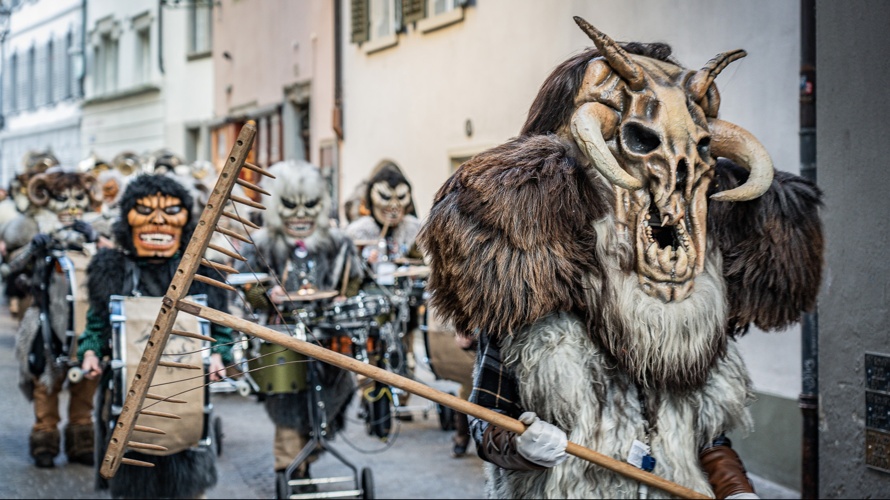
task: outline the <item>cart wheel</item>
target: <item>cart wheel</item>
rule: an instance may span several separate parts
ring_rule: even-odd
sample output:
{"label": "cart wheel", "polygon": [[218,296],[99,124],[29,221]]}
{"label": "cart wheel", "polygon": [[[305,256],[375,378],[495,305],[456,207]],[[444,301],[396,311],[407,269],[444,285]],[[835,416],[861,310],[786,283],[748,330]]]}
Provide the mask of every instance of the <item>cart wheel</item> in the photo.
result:
{"label": "cart wheel", "polygon": [[290,485],[288,484],[288,480],[284,471],[276,472],[276,499],[288,499],[290,496]]}
{"label": "cart wheel", "polygon": [[449,407],[439,404],[437,404],[437,408],[439,417],[439,421],[441,429],[445,431],[453,430],[456,428],[455,423],[455,414],[454,410]]}
{"label": "cart wheel", "polygon": [[373,477],[371,469],[367,468],[362,468],[361,473],[361,488],[362,492],[361,497],[362,499],[371,500],[375,498],[374,493],[374,488]]}
{"label": "cart wheel", "polygon": [[223,451],[223,441],[224,435],[222,426],[222,422],[220,417],[216,417],[213,419],[212,430],[213,441],[217,457],[218,456],[221,456]]}

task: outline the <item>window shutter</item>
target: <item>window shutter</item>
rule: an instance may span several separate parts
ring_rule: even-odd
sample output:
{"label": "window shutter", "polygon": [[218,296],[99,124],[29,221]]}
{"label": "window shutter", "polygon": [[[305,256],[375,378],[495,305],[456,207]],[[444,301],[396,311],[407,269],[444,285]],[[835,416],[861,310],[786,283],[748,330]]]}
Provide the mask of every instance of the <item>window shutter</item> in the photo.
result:
{"label": "window shutter", "polygon": [[418,21],[426,17],[426,0],[401,0],[402,8],[402,25],[405,26]]}
{"label": "window shutter", "polygon": [[68,62],[69,71],[68,75],[69,79],[68,86],[69,84],[67,95],[73,97],[82,97],[82,90],[80,86],[80,73],[84,67],[82,61],[79,65],[77,58],[82,58],[86,56],[81,51],[81,34],[78,26],[73,26],[71,33],[71,44],[68,49],[69,64]]}
{"label": "window shutter", "polygon": [[20,110],[26,110],[30,108],[29,75],[31,64],[30,60],[32,51],[26,49],[21,55],[18,74],[17,83],[18,88],[17,97],[18,102],[17,109]]}
{"label": "window shutter", "polygon": [[12,80],[13,74],[13,64],[14,58],[11,56],[4,61],[4,66],[2,75],[3,77],[3,100],[2,104],[5,115],[15,111],[12,106],[13,102],[13,84]]}
{"label": "window shutter", "polygon": [[369,0],[351,0],[351,39],[352,43],[362,43],[369,40],[370,24]]}
{"label": "window shutter", "polygon": [[53,69],[54,73],[53,78],[53,98],[54,102],[61,101],[67,97],[65,91],[67,84],[67,74],[66,70],[67,58],[67,41],[65,36],[60,36],[55,40],[53,58]]}

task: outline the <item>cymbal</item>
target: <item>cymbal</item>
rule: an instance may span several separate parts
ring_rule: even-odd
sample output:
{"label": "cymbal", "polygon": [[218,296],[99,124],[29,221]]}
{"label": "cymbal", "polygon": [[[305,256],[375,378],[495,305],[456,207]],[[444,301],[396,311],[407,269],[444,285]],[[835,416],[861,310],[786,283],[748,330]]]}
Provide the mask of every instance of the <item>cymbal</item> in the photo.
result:
{"label": "cymbal", "polygon": [[410,266],[406,269],[402,269],[396,270],[393,274],[394,277],[403,277],[420,278],[429,276],[430,272],[430,266]]}
{"label": "cymbal", "polygon": [[338,295],[340,291],[334,290],[300,290],[296,291],[287,291],[287,301],[294,302],[304,302],[332,298]]}
{"label": "cymbal", "polygon": [[420,266],[424,266],[424,262],[423,259],[411,258],[404,257],[394,258],[393,261],[394,263],[399,265]]}
{"label": "cymbal", "polygon": [[226,281],[231,285],[235,286],[251,284],[255,284],[272,281],[272,277],[267,273],[239,273],[237,274],[230,274],[226,277]]}

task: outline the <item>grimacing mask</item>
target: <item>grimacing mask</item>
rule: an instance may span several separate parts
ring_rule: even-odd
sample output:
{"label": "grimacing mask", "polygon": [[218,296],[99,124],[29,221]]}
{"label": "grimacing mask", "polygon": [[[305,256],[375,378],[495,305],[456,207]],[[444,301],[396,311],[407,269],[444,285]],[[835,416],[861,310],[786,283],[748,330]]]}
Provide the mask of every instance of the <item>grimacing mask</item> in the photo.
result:
{"label": "grimacing mask", "polygon": [[370,189],[370,196],[372,204],[372,213],[377,222],[383,225],[387,225],[392,228],[399,225],[407,213],[409,205],[411,204],[411,191],[408,183],[399,183],[392,187],[388,181],[381,181],[373,184]]}
{"label": "grimacing mask", "polygon": [[133,245],[138,257],[149,257],[168,258],[173,256],[180,248],[183,228],[188,221],[188,211],[180,199],[172,196],[157,194],[140,198],[126,216],[131,229]]}
{"label": "grimacing mask", "polygon": [[330,198],[327,181],[317,167],[307,162],[291,160],[278,163],[269,168],[276,176],[276,181],[270,186],[273,202],[266,221],[266,226],[272,228],[280,228],[284,235],[295,240],[302,240],[314,235],[319,230],[326,229],[329,223]]}
{"label": "grimacing mask", "polygon": [[67,172],[56,172],[48,174],[38,174],[31,179],[27,186],[28,197],[33,204],[55,213],[61,225],[66,226],[81,218],[94,201],[90,193],[95,178],[87,174]]}

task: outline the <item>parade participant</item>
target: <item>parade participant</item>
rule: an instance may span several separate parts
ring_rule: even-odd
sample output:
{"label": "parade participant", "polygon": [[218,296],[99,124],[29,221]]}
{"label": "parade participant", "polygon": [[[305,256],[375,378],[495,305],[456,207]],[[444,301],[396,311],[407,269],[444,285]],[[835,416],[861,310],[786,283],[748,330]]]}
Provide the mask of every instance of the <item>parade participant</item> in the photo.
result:
{"label": "parade participant", "polygon": [[[252,306],[267,315],[270,323],[292,322],[287,306],[290,299],[305,291],[339,290],[344,296],[355,295],[361,282],[362,272],[353,243],[339,230],[329,226],[331,200],[326,181],[317,167],[303,161],[278,162],[269,169],[276,179],[271,185],[265,226],[253,234],[254,245],[245,246],[241,254],[247,259],[241,266],[244,272],[271,273],[282,281],[270,289],[260,286],[253,287],[245,294]],[[264,400],[266,410],[275,425],[274,468],[277,474],[282,474],[309,441],[310,424],[307,405],[309,389],[296,392],[266,394]],[[345,409],[356,388],[351,373],[329,365],[319,364],[324,388],[322,393],[328,424],[327,431],[330,438],[343,427]],[[304,463],[293,473],[302,478],[309,478],[308,463]],[[343,280],[344,271],[350,274]]]}
{"label": "parade participant", "polygon": [[100,203],[98,210],[89,214],[86,219],[99,234],[99,241],[98,246],[104,248],[110,248],[114,247],[112,226],[120,215],[120,201],[126,187],[127,180],[119,170],[109,168],[99,170],[96,174],[96,186]]}
{"label": "parade participant", "polygon": [[[379,245],[367,245],[362,248],[362,257],[372,266],[376,266],[379,260],[395,261],[405,258],[420,260],[422,256],[414,242],[422,224],[417,217],[410,184],[398,166],[390,160],[384,160],[376,165],[367,183],[364,194],[363,205],[370,213],[351,222],[346,229],[347,235],[355,241],[363,243],[385,241],[386,255],[381,255],[382,250]],[[406,330],[401,339],[406,357],[404,364],[404,375],[413,376],[415,362],[413,353],[414,331],[419,325],[419,314],[417,308],[411,308]],[[404,393],[399,402],[403,406],[407,403],[410,393]],[[402,413],[397,416],[403,420],[412,420],[411,414]]]}
{"label": "parade participant", "polygon": [[[18,283],[27,283],[28,295],[34,299],[24,314],[17,333],[15,350],[20,366],[20,389],[34,405],[35,420],[29,439],[30,454],[39,468],[54,467],[54,459],[60,451],[61,436],[58,427],[60,422],[59,397],[68,368],[66,362],[72,355],[69,334],[73,335],[74,326],[68,319],[78,314],[75,305],[65,297],[77,295],[66,274],[47,268],[46,258],[52,250],[60,249],[73,259],[75,253],[81,253],[84,264],[88,258],[84,252],[85,246],[96,241],[97,235],[81,218],[93,201],[90,195],[93,179],[87,174],[61,170],[54,166],[45,173],[34,176],[28,185],[33,217],[22,214],[7,229],[22,238],[31,238],[10,261],[0,266],[0,273],[6,278],[19,275]],[[65,452],[69,462],[93,464],[93,450],[92,400],[96,383],[69,384],[68,422],[65,428]],[[48,338],[42,328],[42,321],[47,321],[51,333]]]}
{"label": "parade participant", "polygon": [[[744,468],[724,433],[751,426],[752,385],[735,340],[752,324],[764,330],[783,329],[814,307],[821,277],[823,238],[818,212],[821,191],[807,179],[775,170],[763,146],[747,131],[717,118],[719,95],[713,81],[724,66],[746,54],[738,50],[718,55],[699,72],[679,67],[666,44],[617,44],[580,18],[575,19],[597,47],[565,61],[547,78],[533,104],[520,136],[463,164],[438,192],[428,221],[419,238],[431,262],[431,304],[462,332],[480,332],[473,401],[522,421],[528,427],[521,436],[476,419],[471,423],[479,455],[485,459],[490,496],[513,498],[644,498],[641,483],[566,454],[567,439],[716,498],[756,498]],[[665,491],[650,489],[649,498],[666,498]]]}
{"label": "parade participant", "polygon": [[[101,249],[90,263],[87,272],[90,307],[87,316],[87,325],[79,340],[78,350],[86,380],[94,379],[103,374],[102,358],[111,355],[111,324],[108,309],[111,295],[158,297],[165,294],[195,228],[196,220],[189,211],[192,201],[186,189],[173,179],[164,176],[140,175],[129,182],[120,202],[121,216],[113,227],[117,249]],[[204,450],[190,448],[170,455],[151,455],[129,451],[127,457],[155,464],[150,470],[137,467],[122,468],[109,484],[112,496],[134,498],[196,498],[217,483],[215,455]],[[226,364],[231,362],[232,329],[212,324],[211,335],[218,341],[213,344],[210,365],[210,381],[220,380]],[[206,294],[208,306],[223,311],[228,311],[226,291],[195,281],[191,286],[190,295]],[[216,272],[201,265],[198,273],[219,279]]]}

